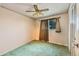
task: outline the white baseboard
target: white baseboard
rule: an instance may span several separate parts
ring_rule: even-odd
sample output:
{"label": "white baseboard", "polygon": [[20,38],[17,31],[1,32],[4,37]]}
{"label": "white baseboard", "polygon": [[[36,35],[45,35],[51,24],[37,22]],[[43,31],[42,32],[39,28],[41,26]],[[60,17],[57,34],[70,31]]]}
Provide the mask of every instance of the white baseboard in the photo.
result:
{"label": "white baseboard", "polygon": [[68,48],[68,45],[67,44],[63,44],[56,42],[58,43],[54,42],[50,42],[49,40],[49,43],[52,43],[60,45],[67,46]]}
{"label": "white baseboard", "polygon": [[[1,56],[17,48],[18,48],[23,45],[26,44],[26,43],[23,43],[19,45],[14,48],[7,50],[1,53],[0,52],[0,56]],[[31,39],[29,42],[28,40],[27,44],[32,41]]]}

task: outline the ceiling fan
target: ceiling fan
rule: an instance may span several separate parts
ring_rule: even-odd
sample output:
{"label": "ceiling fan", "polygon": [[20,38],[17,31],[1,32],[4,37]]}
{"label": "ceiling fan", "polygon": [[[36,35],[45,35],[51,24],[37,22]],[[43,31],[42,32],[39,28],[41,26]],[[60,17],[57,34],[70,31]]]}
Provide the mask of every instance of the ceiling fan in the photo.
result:
{"label": "ceiling fan", "polygon": [[27,12],[36,12],[32,15],[35,16],[43,15],[42,11],[43,12],[50,10],[48,8],[46,9],[42,9],[40,10],[37,5],[33,5],[34,9],[34,11],[24,11]]}

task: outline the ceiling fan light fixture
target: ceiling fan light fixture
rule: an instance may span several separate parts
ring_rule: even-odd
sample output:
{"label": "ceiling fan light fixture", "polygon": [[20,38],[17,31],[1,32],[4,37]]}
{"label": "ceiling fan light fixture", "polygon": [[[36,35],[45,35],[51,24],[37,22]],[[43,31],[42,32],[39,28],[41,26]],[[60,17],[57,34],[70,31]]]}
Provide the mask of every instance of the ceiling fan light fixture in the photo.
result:
{"label": "ceiling fan light fixture", "polygon": [[40,12],[39,12],[37,12],[32,15],[34,16],[39,16],[44,14]]}

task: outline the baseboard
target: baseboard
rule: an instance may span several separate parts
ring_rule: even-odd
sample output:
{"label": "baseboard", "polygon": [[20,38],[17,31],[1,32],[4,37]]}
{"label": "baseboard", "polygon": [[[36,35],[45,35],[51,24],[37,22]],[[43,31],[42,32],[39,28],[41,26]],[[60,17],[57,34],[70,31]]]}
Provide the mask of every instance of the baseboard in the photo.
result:
{"label": "baseboard", "polygon": [[[4,52],[0,53],[0,57],[1,56],[13,50],[18,48],[23,45],[26,44],[26,43],[24,43],[20,45],[15,47],[16,48],[13,48]],[[52,43],[60,45],[67,46],[67,47],[69,46],[58,43],[48,41],[50,42],[48,43]],[[33,40],[30,40],[29,42],[28,40],[27,44],[31,42]]]}
{"label": "baseboard", "polygon": [[[13,50],[18,48],[23,45],[26,44],[26,42],[22,44],[18,46],[17,46],[14,48],[8,50],[4,52],[0,53],[0,57],[1,56]],[[27,44],[32,41],[31,39],[29,42],[28,40]]]}
{"label": "baseboard", "polygon": [[49,41],[49,43],[52,43],[64,46],[68,47],[68,45],[66,44],[64,44],[52,42]]}

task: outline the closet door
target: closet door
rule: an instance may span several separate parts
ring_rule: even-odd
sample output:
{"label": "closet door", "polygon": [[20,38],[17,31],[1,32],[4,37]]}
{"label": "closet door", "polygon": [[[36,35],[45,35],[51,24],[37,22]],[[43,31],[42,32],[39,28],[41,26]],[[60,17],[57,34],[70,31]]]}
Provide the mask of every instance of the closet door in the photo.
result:
{"label": "closet door", "polygon": [[39,39],[43,41],[48,41],[48,20],[41,20],[40,29],[40,34]]}

